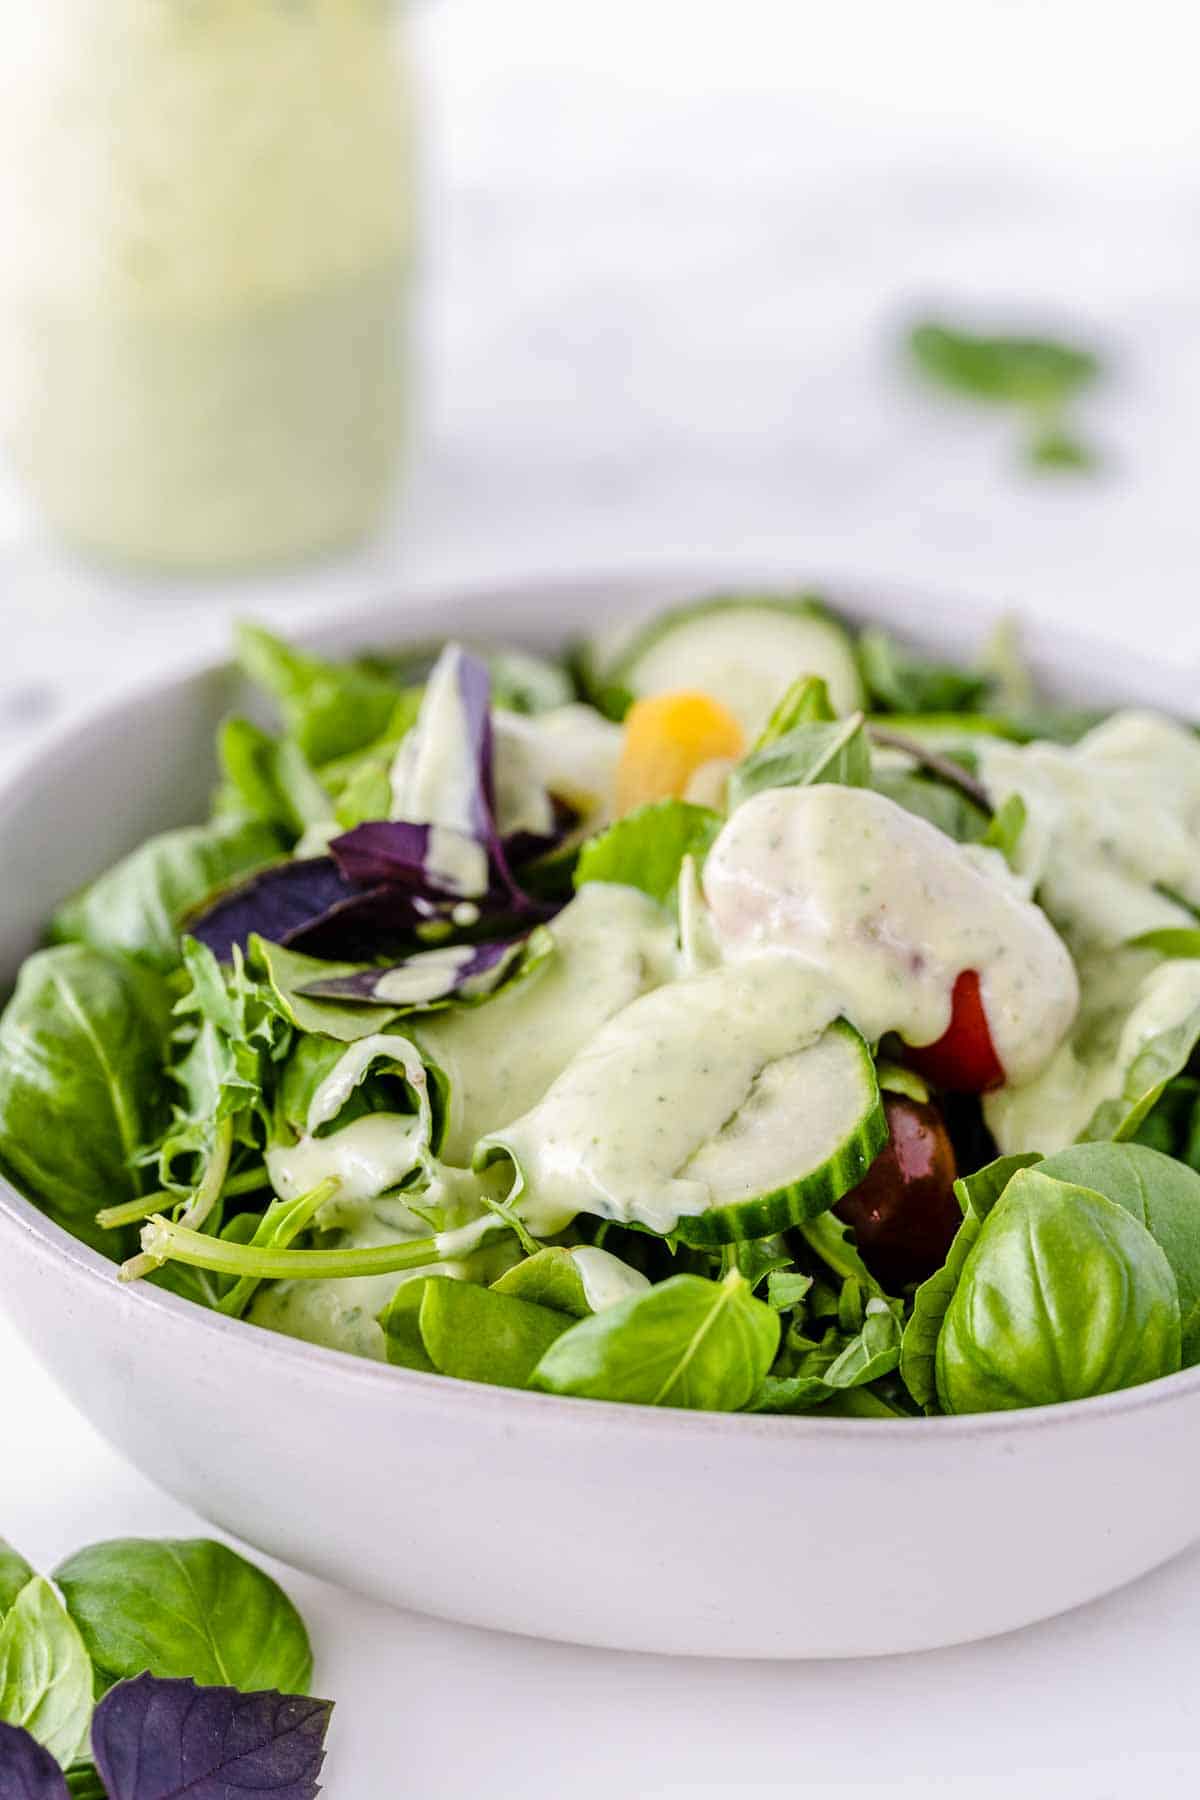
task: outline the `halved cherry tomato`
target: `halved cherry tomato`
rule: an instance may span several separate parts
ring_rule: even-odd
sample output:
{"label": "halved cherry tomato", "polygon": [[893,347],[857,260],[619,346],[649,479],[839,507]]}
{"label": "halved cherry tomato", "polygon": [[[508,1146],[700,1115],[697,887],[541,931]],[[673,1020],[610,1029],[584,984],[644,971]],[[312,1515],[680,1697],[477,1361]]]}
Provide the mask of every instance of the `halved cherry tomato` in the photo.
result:
{"label": "halved cherry tomato", "polygon": [[996,1054],[981,996],[978,973],[968,969],[957,976],[953,990],[951,1021],[943,1037],[928,1045],[908,1048],[906,1059],[910,1066],[933,1085],[949,1092],[983,1093],[1004,1084],[1005,1072]]}
{"label": "halved cherry tomato", "polygon": [[911,1282],[921,1281],[942,1265],[961,1220],[961,1210],[953,1192],[956,1169],[954,1150],[938,1107],[886,1092],[883,1099],[891,1137],[862,1182],[835,1204],[834,1213],[853,1229],[863,1261],[885,1288],[894,1293]]}

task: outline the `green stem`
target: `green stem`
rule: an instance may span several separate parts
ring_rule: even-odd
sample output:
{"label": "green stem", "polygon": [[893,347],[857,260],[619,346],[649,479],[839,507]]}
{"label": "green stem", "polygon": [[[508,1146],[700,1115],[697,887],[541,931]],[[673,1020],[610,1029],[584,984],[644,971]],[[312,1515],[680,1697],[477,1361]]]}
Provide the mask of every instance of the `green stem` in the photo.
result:
{"label": "green stem", "polygon": [[[195,1232],[204,1224],[220,1198],[233,1146],[233,1117],[229,1116],[218,1122],[213,1145],[202,1179],[180,1216],[179,1226]],[[143,1235],[143,1252],[123,1263],[119,1277],[125,1281],[132,1281],[150,1273],[165,1260],[145,1248],[146,1231]]]}
{"label": "green stem", "polygon": [[[290,1247],[295,1238],[308,1228],[319,1209],[338,1192],[341,1184],[339,1178],[330,1175],[309,1192],[289,1202],[275,1201],[263,1215],[247,1248],[252,1249]],[[234,1317],[240,1317],[259,1285],[259,1277],[242,1276],[217,1304],[217,1310]]]}
{"label": "green stem", "polygon": [[318,1250],[274,1249],[223,1241],[160,1216],[152,1219],[142,1232],[143,1255],[122,1266],[120,1279],[130,1281],[145,1272],[141,1264],[156,1266],[169,1259],[237,1278],[276,1279],[326,1279],[375,1275],[396,1272],[467,1254],[489,1237],[509,1228],[490,1214],[456,1230],[388,1245],[365,1248]]}
{"label": "green stem", "polygon": [[96,1222],[102,1229],[109,1230],[136,1223],[162,1210],[163,1204],[170,1204],[174,1198],[170,1190],[159,1190],[146,1196],[115,1206],[102,1209],[96,1213]]}

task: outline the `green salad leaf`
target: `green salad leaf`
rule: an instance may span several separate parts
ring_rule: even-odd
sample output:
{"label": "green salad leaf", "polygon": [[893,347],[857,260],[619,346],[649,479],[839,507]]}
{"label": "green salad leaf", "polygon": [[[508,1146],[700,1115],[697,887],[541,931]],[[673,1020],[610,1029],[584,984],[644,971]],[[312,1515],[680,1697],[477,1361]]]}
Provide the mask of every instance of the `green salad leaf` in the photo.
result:
{"label": "green salad leaf", "polygon": [[0,1625],[0,1721],[25,1729],[65,1767],[80,1754],[86,1743],[93,1702],[93,1669],[83,1638],[49,1582],[36,1575],[21,1588]]}
{"label": "green salad leaf", "polygon": [[260,626],[241,623],[236,632],[237,656],[245,674],[276,700],[288,732],[310,764],[316,767],[357,752],[390,733],[399,734],[415,721],[417,706],[413,694],[379,671],[355,662],[336,663],[291,646]]}
{"label": "green salad leaf", "polygon": [[431,1362],[440,1373],[462,1379],[517,1388],[525,1387],[543,1357],[572,1324],[570,1316],[507,1293],[442,1276],[432,1276],[424,1280],[418,1320],[421,1338]]}
{"label": "green salad leaf", "polygon": [[579,1264],[569,1249],[559,1246],[549,1246],[515,1264],[492,1284],[494,1292],[522,1299],[571,1318],[583,1318],[591,1315],[592,1309],[587,1300],[585,1285]]}
{"label": "green salad leaf", "polygon": [[799,724],[751,753],[730,773],[728,795],[731,812],[757,793],[771,788],[812,785],[823,782],[849,786],[869,786],[871,775],[870,753],[861,712],[836,722]]}
{"label": "green salad leaf", "polygon": [[643,1404],[725,1411],[739,1410],[752,1399],[773,1362],[781,1333],[778,1313],[754,1297],[747,1281],[735,1270],[718,1283],[690,1274],[680,1274],[572,1326],[552,1344],[534,1370],[530,1385],[542,1391]]}
{"label": "green salad leaf", "polygon": [[332,819],[333,801],[294,741],[275,738],[245,718],[232,718],[224,722],[218,734],[218,756],[225,780],[216,802],[218,813],[237,814],[280,830],[294,841],[309,827],[320,825]]}
{"label": "green salad leaf", "polygon": [[1103,1195],[1028,1168],[1014,1174],[980,1228],[947,1309],[936,1349],[937,1394],[946,1412],[965,1413],[1044,1405],[1116,1391],[1171,1373],[1180,1367],[1180,1309],[1176,1282],[1166,1257],[1144,1225]]}
{"label": "green salad leaf", "polygon": [[33,1579],[35,1571],[6,1539],[0,1538],[0,1622],[26,1584]]}
{"label": "green salad leaf", "polygon": [[382,1030],[397,1009],[381,1004],[343,1004],[333,1000],[310,998],[299,990],[318,980],[330,980],[357,972],[362,965],[321,960],[267,941],[255,934],[248,945],[248,968],[267,984],[283,1017],[300,1032],[349,1043]]}
{"label": "green salad leaf", "polygon": [[99,1208],[134,1198],[142,1191],[134,1166],[138,1152],[160,1134],[168,1116],[163,1074],[169,997],[159,977],[151,971],[117,961],[81,944],[39,951],[22,965],[14,995],[0,1020],[0,1159],[52,1217],[89,1243],[111,1254],[112,1244],[92,1223]]}
{"label": "green salad leaf", "polygon": [[765,749],[801,725],[834,723],[838,715],[830,699],[827,682],[820,676],[804,675],[791,684],[774,707],[762,732],[752,748],[755,752]]}
{"label": "green salad leaf", "polygon": [[662,904],[674,895],[685,858],[691,856],[702,862],[723,824],[720,815],[708,808],[669,798],[639,807],[582,846],[576,868],[575,887],[597,880],[636,887]]}
{"label": "green salad leaf", "polygon": [[867,628],[858,641],[859,664],[865,686],[874,706],[882,712],[905,714],[950,714],[975,711],[986,695],[990,685],[988,676],[919,656],[881,628]]}
{"label": "green salad leaf", "polygon": [[277,831],[259,821],[234,818],[203,826],[182,827],[150,838],[59,908],[51,922],[49,938],[56,943],[82,943],[109,954],[129,956],[167,974],[178,966],[181,956],[181,937],[188,915],[200,907],[215,891],[278,859],[283,845]]}
{"label": "green salad leaf", "polygon": [[909,350],[922,373],[940,385],[979,400],[1039,409],[1057,408],[1098,377],[1102,367],[1099,357],[1092,351],[1044,336],[976,333],[935,321],[924,321],[912,326],[909,337]]}
{"label": "green salad leaf", "polygon": [[312,1677],[311,1647],[302,1619],[284,1592],[265,1572],[216,1541],[126,1538],[97,1543],[66,1559],[53,1574],[103,1689],[146,1671],[163,1678],[191,1678],[204,1685],[231,1686],[247,1692],[274,1688],[286,1693],[307,1693]]}

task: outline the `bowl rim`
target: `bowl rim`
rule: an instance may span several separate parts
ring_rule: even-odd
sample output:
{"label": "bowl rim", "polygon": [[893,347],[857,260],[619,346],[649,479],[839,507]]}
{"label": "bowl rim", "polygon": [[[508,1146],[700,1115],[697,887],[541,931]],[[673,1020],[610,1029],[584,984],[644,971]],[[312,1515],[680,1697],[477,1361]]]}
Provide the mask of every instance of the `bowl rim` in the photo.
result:
{"label": "bowl rim", "polygon": [[[987,1413],[868,1419],[698,1411],[539,1393],[425,1373],[364,1358],[221,1315],[176,1294],[144,1285],[115,1291],[115,1265],[54,1222],[17,1188],[0,1165],[0,1232],[14,1233],[65,1276],[142,1306],[147,1320],[162,1316],[217,1342],[233,1343],[264,1358],[284,1371],[376,1391],[468,1417],[483,1412],[494,1426],[504,1419],[565,1424],[703,1437],[718,1433],[777,1443],[851,1442],[894,1446],[927,1437],[946,1443],[1086,1425],[1110,1415],[1146,1412],[1200,1394],[1200,1365],[1111,1393],[1078,1400]],[[406,613],[448,600],[503,609],[505,602],[560,598],[565,591],[603,595],[653,588],[698,593],[721,591],[727,584],[832,594],[834,606],[852,616],[880,611],[903,617],[913,607],[915,634],[965,614],[976,626],[989,622],[988,610],[894,584],[830,579],[797,580],[794,564],[746,570],[744,565],[711,560],[700,566],[618,566],[581,575],[558,571],[496,581],[443,579],[406,583],[388,595],[348,609],[335,605],[288,634],[296,642],[319,646],[366,641],[373,630],[394,629]],[[229,658],[207,654],[181,659],[166,671],[123,684],[118,694],[77,710],[29,749],[11,759],[0,783],[0,821],[24,782],[54,781],[57,766],[71,757],[96,728],[115,725],[144,698],[182,697],[198,681],[228,671]],[[1039,623],[1031,634],[1064,665],[1073,650],[1095,655],[1104,640],[1068,627]],[[1171,684],[1170,673],[1159,658],[1121,649],[1121,668]]]}

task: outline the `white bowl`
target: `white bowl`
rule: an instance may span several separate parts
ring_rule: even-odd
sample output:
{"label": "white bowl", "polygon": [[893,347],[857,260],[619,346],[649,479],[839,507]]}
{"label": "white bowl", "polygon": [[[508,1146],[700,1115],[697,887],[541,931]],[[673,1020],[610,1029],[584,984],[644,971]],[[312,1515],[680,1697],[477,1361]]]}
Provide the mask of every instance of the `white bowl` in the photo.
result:
{"label": "white bowl", "polygon": [[[112,1266],[68,1237],[0,1181],[0,1280],[6,1305],[40,1358],[87,1418],[153,1480],[253,1546],[343,1584],[424,1612],[529,1634],[628,1649],[724,1656],[846,1656],[935,1647],[1005,1631],[1089,1600],[1154,1567],[1200,1537],[1200,1368],[1110,1397],[1039,1410],[964,1418],[885,1422],[708,1415],[530,1395],[373,1365],[218,1317],[168,1294],[117,1285]],[[235,693],[229,671],[213,668],[156,686],[79,724],[0,790],[0,984],[9,980],[59,896],[155,829],[202,815],[212,778],[212,730]],[[337,648],[456,632],[550,645],[619,612],[712,588],[708,576],[530,584],[517,591],[409,594],[401,605],[341,619],[317,640]],[[1039,674],[1071,695],[1189,709],[1194,699],[1184,673],[1032,627],[1028,645]],[[960,609],[898,595],[836,595],[840,602],[953,653],[977,638],[979,622]]]}

